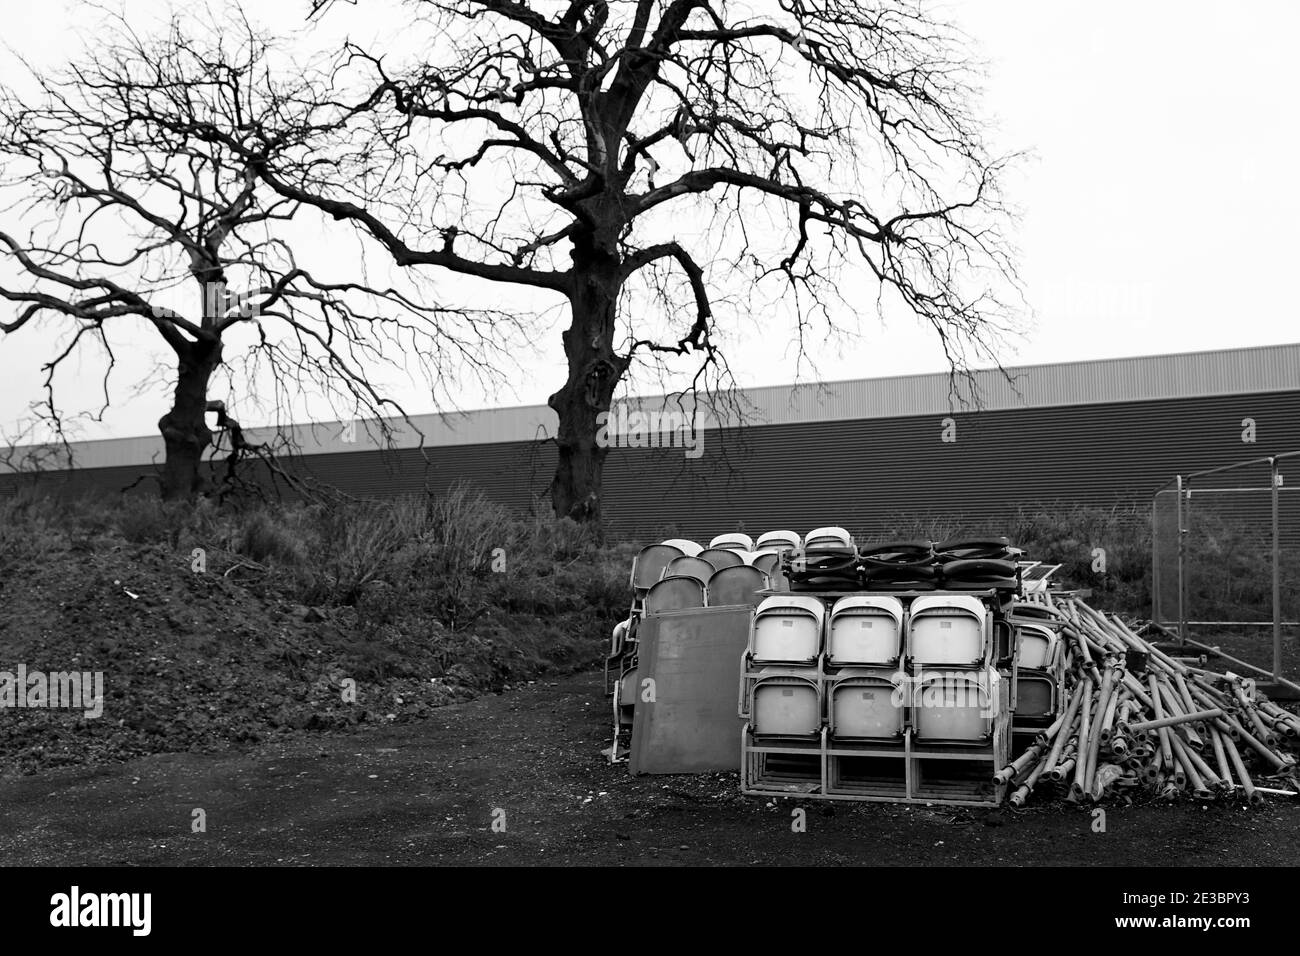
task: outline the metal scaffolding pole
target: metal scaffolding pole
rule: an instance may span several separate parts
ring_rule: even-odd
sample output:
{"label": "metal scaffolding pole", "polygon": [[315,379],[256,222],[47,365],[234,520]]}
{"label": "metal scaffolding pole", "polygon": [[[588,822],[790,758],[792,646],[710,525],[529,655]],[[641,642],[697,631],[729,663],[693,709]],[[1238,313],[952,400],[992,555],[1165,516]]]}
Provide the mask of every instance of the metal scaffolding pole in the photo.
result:
{"label": "metal scaffolding pole", "polygon": [[1273,679],[1280,683],[1282,679],[1282,644],[1281,631],[1282,625],[1280,563],[1281,559],[1279,505],[1279,476],[1276,458],[1270,458],[1272,529],[1272,577],[1273,643]]}

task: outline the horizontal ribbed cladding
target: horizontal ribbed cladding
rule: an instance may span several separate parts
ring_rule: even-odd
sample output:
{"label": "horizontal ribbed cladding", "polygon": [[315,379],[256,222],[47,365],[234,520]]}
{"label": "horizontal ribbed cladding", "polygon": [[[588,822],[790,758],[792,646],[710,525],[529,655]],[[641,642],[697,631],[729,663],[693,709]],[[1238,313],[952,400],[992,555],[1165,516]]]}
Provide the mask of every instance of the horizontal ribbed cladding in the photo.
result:
{"label": "horizontal ribbed cladding", "polygon": [[[515,510],[526,511],[548,485],[555,468],[555,447],[527,441],[486,445],[443,446],[423,450],[405,449],[389,452],[365,451],[279,458],[280,468],[298,478],[329,485],[356,497],[385,497],[426,492],[443,493],[461,481]],[[0,494],[29,487],[40,493],[67,499],[116,495],[134,483],[134,493],[156,493],[158,467],[136,465],[23,475],[0,475]],[[264,466],[257,462],[248,462],[242,473],[245,480],[278,490],[287,501],[299,497],[291,486],[273,480]],[[209,466],[218,477],[225,465],[219,462]]]}
{"label": "horizontal ribbed cladding", "polygon": [[425,492],[442,493],[461,481],[499,502],[521,510],[528,509],[534,496],[545,492],[555,468],[554,446],[527,442],[508,442],[496,444],[441,446],[423,449],[403,449],[385,453],[372,451],[322,454],[298,457],[292,464],[293,472],[362,497],[380,497]]}
{"label": "horizontal ribbed cladding", "polygon": [[[648,537],[671,525],[681,534],[704,537],[740,526],[758,532],[780,527],[804,531],[820,525],[841,524],[860,534],[882,533],[896,516],[963,517],[993,530],[1019,507],[1147,505],[1154,490],[1175,475],[1300,448],[1300,392],[1285,392],[1166,401],[955,413],[956,442],[941,442],[944,415],[776,425],[704,433],[704,455],[696,461],[685,460],[680,449],[618,449],[611,453],[605,476],[607,512],[618,530]],[[1242,419],[1255,419],[1256,444],[1242,442]],[[1296,464],[1295,484],[1300,485],[1300,463]]]}
{"label": "horizontal ribbed cladding", "polygon": [[[670,528],[700,539],[743,525],[750,532],[840,524],[861,535],[884,533],[894,518],[961,517],[995,532],[1019,507],[1136,505],[1146,509],[1153,491],[1174,476],[1268,454],[1300,450],[1300,391],[962,413],[954,414],[957,442],[941,442],[944,415],[793,423],[704,432],[702,458],[686,459],[682,449],[611,449],[605,473],[605,511],[615,532],[648,539]],[[290,469],[360,497],[443,491],[461,480],[508,506],[526,511],[547,488],[556,462],[554,445],[520,441],[381,452],[355,451],[303,456],[286,463]],[[44,475],[38,484],[61,494],[115,493],[151,469],[133,466]],[[1194,504],[1256,533],[1266,515],[1267,490],[1253,496],[1193,497]],[[1300,462],[1285,462],[1284,529],[1296,532]],[[1256,444],[1241,442],[1243,418],[1255,419]],[[1252,484],[1267,484],[1266,472],[1255,469]],[[0,486],[13,486],[14,476],[0,476]]]}

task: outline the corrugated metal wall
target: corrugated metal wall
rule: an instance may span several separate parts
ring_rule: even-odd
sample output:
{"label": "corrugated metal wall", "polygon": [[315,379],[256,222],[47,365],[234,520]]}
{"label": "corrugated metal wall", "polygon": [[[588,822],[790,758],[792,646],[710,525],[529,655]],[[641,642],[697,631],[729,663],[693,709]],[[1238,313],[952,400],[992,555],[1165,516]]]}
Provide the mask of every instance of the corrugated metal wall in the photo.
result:
{"label": "corrugated metal wall", "polygon": [[[999,518],[1021,507],[1043,504],[1109,506],[1119,503],[1146,504],[1155,488],[1180,471],[1187,472],[1300,447],[1300,391],[1272,394],[988,412],[955,416],[957,441],[944,444],[940,416],[767,426],[711,443],[706,435],[706,454],[698,463],[672,459],[662,452],[626,451],[612,457],[606,472],[607,509],[618,524],[648,532],[674,514],[681,533],[702,536],[742,524],[752,531],[784,526],[800,531],[826,524],[843,524],[856,533],[879,533],[899,515],[966,516],[996,529]],[[1256,444],[1243,443],[1241,421],[1247,416],[1256,419]],[[724,457],[740,473],[729,476]]]}
{"label": "corrugated metal wall", "polygon": [[[1072,362],[976,371],[970,383],[944,374],[926,374],[750,388],[702,405],[700,411],[714,425],[779,425],[946,414],[975,407],[991,411],[1173,400],[1287,391],[1300,384],[1300,343],[1263,347]],[[485,409],[391,420],[390,448],[408,449],[534,441],[556,434],[556,413],[543,405]],[[381,449],[380,434],[374,423],[327,421],[284,426],[281,443],[273,430],[250,428],[248,440],[295,448],[302,455],[354,453]],[[78,468],[105,468],[143,464],[162,459],[162,439],[155,435],[71,443]],[[619,398],[615,409],[674,410],[691,405],[690,396]],[[63,446],[24,446],[15,450],[15,462],[35,455],[52,468],[67,455]],[[0,475],[9,469],[0,461]]]}
{"label": "corrugated metal wall", "polygon": [[[681,534],[702,538],[741,526],[756,533],[778,527],[804,531],[819,525],[840,524],[859,534],[878,534],[900,516],[963,516],[996,530],[1000,518],[1023,506],[1147,504],[1154,489],[1174,475],[1300,448],[1300,390],[1261,394],[993,411],[955,415],[956,442],[943,442],[942,415],[772,425],[704,432],[704,456],[687,460],[680,449],[613,449],[605,469],[606,512],[616,532],[648,538],[672,526]],[[293,465],[298,471],[362,497],[445,489],[464,480],[500,502],[525,511],[544,493],[554,466],[554,447],[532,442],[505,442],[380,453],[364,451],[303,456]],[[39,485],[55,493],[74,495],[119,490],[148,469],[125,467],[40,476]],[[1256,444],[1242,442],[1242,419],[1256,420]],[[1248,504],[1252,516],[1265,505],[1266,493]],[[0,486],[12,486],[14,477],[0,477]],[[1300,472],[1287,484],[1300,485]]]}

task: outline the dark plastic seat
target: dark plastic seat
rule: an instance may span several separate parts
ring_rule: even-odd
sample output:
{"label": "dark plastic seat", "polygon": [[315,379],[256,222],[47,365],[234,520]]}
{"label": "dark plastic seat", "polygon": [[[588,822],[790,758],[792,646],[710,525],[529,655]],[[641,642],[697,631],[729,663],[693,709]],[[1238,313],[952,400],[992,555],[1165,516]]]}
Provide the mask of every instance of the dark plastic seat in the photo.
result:
{"label": "dark plastic seat", "polygon": [[706,583],[716,570],[710,562],[700,557],[682,556],[670,562],[664,572],[664,577],[675,576],[686,576],[698,578],[702,585]]}
{"label": "dark plastic seat", "polygon": [[740,605],[757,606],[764,596],[758,592],[768,587],[768,578],[761,570],[750,566],[741,565],[718,570],[708,582],[707,597],[709,606],[723,606]]}
{"label": "dark plastic seat", "polygon": [[701,552],[698,557],[710,563],[715,571],[731,567],[743,566],[745,562],[741,552],[720,548],[711,547]]}
{"label": "dark plastic seat", "polygon": [[663,577],[664,571],[672,560],[683,556],[683,552],[673,545],[656,544],[644,548],[634,557],[631,574],[631,583],[634,591],[644,592]]}
{"label": "dark plastic seat", "polygon": [[683,575],[667,577],[655,584],[646,595],[644,605],[646,615],[668,611],[705,606],[705,584],[696,577]]}

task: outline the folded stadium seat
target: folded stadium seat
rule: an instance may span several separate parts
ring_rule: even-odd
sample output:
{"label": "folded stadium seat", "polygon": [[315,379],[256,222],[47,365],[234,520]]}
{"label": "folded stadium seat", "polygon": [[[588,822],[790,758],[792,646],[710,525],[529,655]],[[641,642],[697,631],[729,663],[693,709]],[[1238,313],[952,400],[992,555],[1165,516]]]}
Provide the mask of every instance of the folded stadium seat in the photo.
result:
{"label": "folded stadium seat", "polygon": [[792,590],[855,589],[860,586],[856,549],[851,537],[844,528],[826,527],[809,532],[802,547],[783,554],[782,559]]}
{"label": "folded stadium seat", "polygon": [[1042,624],[1020,621],[1013,623],[1013,629],[1018,657],[1018,666],[1022,668],[1037,669],[1047,669],[1053,666],[1059,645],[1059,637],[1054,629]]}
{"label": "folded stadium seat", "polygon": [[902,650],[904,610],[901,602],[893,596],[852,596],[841,598],[835,602],[830,614],[826,653],[827,664],[836,666],[859,665],[892,667],[898,663]]}
{"label": "folded stadium seat", "polygon": [[1025,553],[1020,549],[1013,547],[1005,537],[952,539],[935,545],[936,561],[940,568],[940,577],[944,586],[959,589],[986,589],[1017,590],[1019,586],[1019,571],[1016,562]]}
{"label": "folded stadium seat", "polygon": [[934,551],[943,561],[963,559],[1008,559],[1013,551],[1019,553],[1018,549],[1012,548],[1008,539],[1004,537],[987,537],[989,538],[959,539],[951,539],[934,544]]}
{"label": "folded stadium seat", "polygon": [[936,594],[914,598],[911,604],[906,632],[906,655],[914,665],[941,665],[970,667],[987,663],[991,649],[988,609],[980,600],[969,595],[949,594]]}
{"label": "folded stadium seat", "polygon": [[864,584],[871,588],[890,587],[899,588],[932,589],[937,581],[938,573],[933,564],[935,557],[931,543],[927,541],[897,541],[859,548],[859,563]]}
{"label": "folded stadium seat", "polygon": [[809,532],[805,537],[802,543],[805,551],[814,549],[826,551],[836,550],[854,552],[854,542],[848,531],[840,527],[823,527]]}
{"label": "folded stadium seat", "polygon": [[677,547],[682,553],[691,556],[697,556],[704,548],[696,542],[686,539],[669,539],[663,542],[663,544]]}
{"label": "folded stadium seat", "polygon": [[822,700],[819,681],[815,675],[806,677],[793,674],[787,669],[777,668],[762,671],[752,682],[748,714],[754,735],[760,737],[812,739],[819,736],[822,723]]}
{"label": "folded stadium seat", "polygon": [[781,569],[788,577],[792,590],[857,589],[860,585],[859,568],[856,553],[836,547],[827,549],[796,550],[783,554]]}
{"label": "folded stadium seat", "polygon": [[914,733],[917,740],[932,743],[983,744],[992,737],[1000,705],[1000,676],[992,666],[972,670],[946,670],[918,675],[913,684],[911,704]]}
{"label": "folded stadium seat", "polygon": [[693,576],[680,575],[666,577],[654,585],[645,596],[644,611],[646,615],[679,609],[705,607],[706,601],[706,587],[704,582]]}
{"label": "folded stadium seat", "polygon": [[764,599],[760,592],[768,587],[768,578],[761,570],[745,565],[739,565],[734,567],[722,568],[715,572],[707,584],[707,598],[709,606],[731,606],[744,605],[755,607]]}
{"label": "folded stadium seat", "polygon": [[1017,590],[1019,586],[1019,568],[1013,560],[991,559],[958,559],[945,562],[938,568],[942,585],[951,589],[982,589]]}
{"label": "folded stadium seat", "polygon": [[613,703],[616,733],[632,726],[638,685],[638,669],[633,665],[621,673],[615,687]]}
{"label": "folded stadium seat", "polygon": [[719,548],[711,547],[700,552],[699,557],[711,564],[715,571],[730,567],[742,566],[746,563],[744,556],[749,552],[741,552]]}
{"label": "folded stadium seat", "polygon": [[683,552],[675,546],[664,544],[655,544],[643,548],[633,559],[631,574],[631,585],[633,589],[633,612],[639,611],[641,600],[652,585],[662,578],[668,565],[673,559],[683,556]]}
{"label": "folded stadium seat", "polygon": [[1035,621],[1054,626],[1061,625],[1063,621],[1059,613],[1055,608],[1029,601],[1018,601],[1012,603],[1009,613],[1015,620]]}
{"label": "folded stadium seat", "polygon": [[813,664],[821,652],[825,610],[825,604],[820,599],[799,595],[771,595],[758,605],[751,631],[748,655],[756,663],[786,663]]}
{"label": "folded stadium seat", "polygon": [[697,578],[702,584],[706,583],[715,571],[715,567],[708,561],[700,557],[682,556],[671,561],[665,569],[664,577],[677,576],[689,576]]}
{"label": "folded stadium seat", "polygon": [[905,709],[907,705],[906,676],[901,671],[888,669],[847,668],[829,681],[827,709],[829,735],[837,740],[897,740],[903,736]]}
{"label": "folded stadium seat", "polygon": [[1057,678],[1054,674],[1038,670],[1019,668],[1016,673],[1015,716],[1017,724],[1026,725],[1035,723],[1048,724],[1058,716],[1059,699]]}
{"label": "folded stadium seat", "polygon": [[800,547],[803,543],[803,537],[796,532],[785,530],[766,532],[758,538],[754,545],[750,550],[761,551],[765,549],[772,549],[778,552]]}
{"label": "folded stadium seat", "polygon": [[718,548],[746,552],[754,550],[755,546],[753,539],[749,535],[739,532],[733,532],[716,536],[709,544],[709,548]]}

